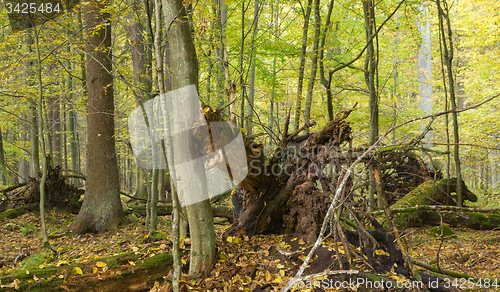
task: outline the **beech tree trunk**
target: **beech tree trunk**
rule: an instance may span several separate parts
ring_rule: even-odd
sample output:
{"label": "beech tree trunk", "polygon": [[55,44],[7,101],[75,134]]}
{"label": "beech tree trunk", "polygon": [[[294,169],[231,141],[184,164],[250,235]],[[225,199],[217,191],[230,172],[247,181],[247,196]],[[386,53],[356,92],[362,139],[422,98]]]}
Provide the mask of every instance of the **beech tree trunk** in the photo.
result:
{"label": "beech tree trunk", "polygon": [[299,69],[298,86],[297,91],[296,104],[296,108],[294,121],[295,131],[299,128],[301,109],[301,104],[303,87],[303,83],[305,67],[305,63],[307,44],[307,39],[309,20],[312,8],[312,0],[308,0],[304,17],[303,33],[302,40],[301,55]]}
{"label": "beech tree trunk", "polygon": [[89,232],[98,233],[105,232],[116,226],[124,216],[119,194],[119,180],[114,133],[114,113],[112,63],[111,48],[111,33],[110,14],[102,11],[110,6],[109,2],[91,1],[85,5],[85,21],[87,29],[86,50],[88,55],[87,62],[87,72],[89,77],[87,81],[88,99],[88,121],[86,169],[86,189],[82,207],[78,215],[69,229],[76,233],[84,233]]}
{"label": "beech tree trunk", "polygon": [[314,36],[313,47],[313,54],[311,60],[311,75],[310,73],[306,99],[304,117],[304,122],[309,124],[310,117],[311,115],[312,99],[315,81],[317,73],[318,61],[319,47],[321,26],[320,11],[320,0],[315,0],[314,5],[315,32]]}
{"label": "beech tree trunk", "polygon": [[[441,39],[443,47],[443,61],[447,69],[447,73],[451,105],[452,109],[457,109],[455,90],[455,81],[452,66],[454,53],[451,26],[448,13],[449,13],[448,6],[446,0],[441,1],[437,0],[436,3],[438,9],[439,21],[439,26],[441,35]],[[461,181],[461,165],[459,151],[459,145],[460,141],[459,136],[458,115],[457,111],[452,113],[454,140],[454,152],[453,152],[455,164],[455,171],[457,179]],[[462,207],[463,199],[463,191],[460,184],[458,185],[457,192],[457,204]]]}
{"label": "beech tree trunk", "polygon": [[[163,0],[163,11],[166,24],[173,23],[169,30],[168,37],[171,53],[171,81],[173,90],[194,84],[198,89],[198,62],[189,24],[186,7],[178,0]],[[210,203],[209,199],[204,201],[186,206],[191,236],[191,248],[189,274],[196,275],[202,274],[210,271],[215,257],[215,233]],[[202,183],[206,180],[204,176],[204,169],[203,164],[196,168],[201,171],[193,173],[193,178]],[[173,96],[174,114],[190,116],[189,113],[180,113],[176,111],[175,106],[178,103]],[[185,149],[176,149],[176,143],[174,143],[174,154],[179,150],[181,154]],[[174,122],[184,117],[179,116]]]}

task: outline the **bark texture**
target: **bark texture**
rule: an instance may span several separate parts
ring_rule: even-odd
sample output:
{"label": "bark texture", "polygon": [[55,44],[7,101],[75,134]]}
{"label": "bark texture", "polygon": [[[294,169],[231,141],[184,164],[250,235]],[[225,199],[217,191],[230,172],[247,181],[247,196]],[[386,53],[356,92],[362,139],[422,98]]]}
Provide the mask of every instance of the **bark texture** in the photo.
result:
{"label": "bark texture", "polygon": [[88,100],[88,133],[86,163],[87,178],[85,187],[86,191],[81,210],[73,223],[69,228],[72,232],[79,233],[93,232],[98,233],[105,232],[116,226],[124,216],[119,194],[119,181],[114,133],[114,111],[111,45],[111,33],[110,14],[101,10],[108,8],[110,2],[90,1],[85,6],[85,21],[87,29],[86,50],[89,56],[86,63],[88,76],[87,80]]}

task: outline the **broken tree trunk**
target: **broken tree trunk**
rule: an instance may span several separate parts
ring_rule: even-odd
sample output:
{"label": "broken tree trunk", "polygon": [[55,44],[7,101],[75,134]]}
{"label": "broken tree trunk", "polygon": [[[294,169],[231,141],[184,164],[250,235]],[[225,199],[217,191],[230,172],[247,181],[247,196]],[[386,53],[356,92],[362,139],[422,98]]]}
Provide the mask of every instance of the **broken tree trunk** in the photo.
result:
{"label": "broken tree trunk", "polygon": [[[394,204],[390,209],[403,209],[427,205],[446,205],[449,197],[453,203],[454,201],[451,193],[456,192],[457,186],[457,178],[449,178],[451,179],[430,180],[420,185],[411,191],[405,196]],[[415,226],[422,223],[421,217],[425,214],[426,210],[418,210],[414,212],[404,212],[399,215],[396,220],[398,225],[405,227]],[[477,196],[469,190],[463,181],[461,181],[464,198],[472,202],[477,202]],[[448,184],[450,192],[446,192]]]}

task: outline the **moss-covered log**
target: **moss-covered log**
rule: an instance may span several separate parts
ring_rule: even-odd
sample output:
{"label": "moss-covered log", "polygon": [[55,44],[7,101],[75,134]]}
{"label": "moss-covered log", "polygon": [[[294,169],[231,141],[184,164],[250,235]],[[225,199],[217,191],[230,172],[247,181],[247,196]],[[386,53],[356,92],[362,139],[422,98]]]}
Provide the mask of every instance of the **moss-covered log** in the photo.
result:
{"label": "moss-covered log", "polygon": [[427,211],[422,214],[420,218],[420,223],[427,225],[439,225],[442,217],[442,221],[452,227],[466,227],[471,229],[480,230],[491,230],[500,227],[500,213],[489,213],[467,212],[463,212],[461,213],[453,211],[441,212],[441,217],[437,212],[433,211]]}
{"label": "moss-covered log", "polygon": [[[42,268],[37,267],[46,261],[53,261],[57,260],[49,253],[42,253],[33,255],[25,259],[21,264],[23,268],[15,270],[0,276],[0,291],[35,291],[39,292],[48,291],[149,291],[156,281],[163,281],[163,276],[167,274],[172,265],[172,255],[161,253],[150,257],[142,258],[135,251],[79,263],[68,261],[59,266],[50,266]],[[105,267],[97,267],[96,262],[106,263]],[[135,265],[129,263],[134,261]]]}
{"label": "moss-covered log", "polygon": [[[405,196],[394,204],[390,209],[401,209],[412,208],[427,205],[446,205],[450,203],[453,205],[455,202],[451,194],[456,192],[457,184],[457,178],[449,178],[451,179],[432,180],[425,182],[410,192]],[[397,222],[400,226],[405,227],[412,226],[421,223],[421,216],[426,212],[423,210],[417,210],[419,211],[401,213],[397,218]],[[473,202],[477,202],[477,196],[469,190],[462,180],[462,188],[465,199]]]}

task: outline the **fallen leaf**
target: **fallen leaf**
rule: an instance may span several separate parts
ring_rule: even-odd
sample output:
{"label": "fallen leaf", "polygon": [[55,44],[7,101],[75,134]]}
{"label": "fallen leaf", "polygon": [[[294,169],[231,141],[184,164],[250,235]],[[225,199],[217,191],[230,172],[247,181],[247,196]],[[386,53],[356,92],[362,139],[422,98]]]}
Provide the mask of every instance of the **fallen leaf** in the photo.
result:
{"label": "fallen leaf", "polygon": [[81,269],[81,268],[78,267],[74,267],[73,271],[72,269],[72,274],[76,274],[83,275],[83,273]]}

